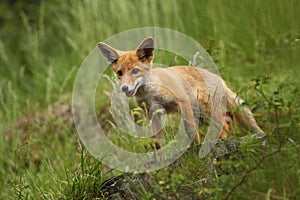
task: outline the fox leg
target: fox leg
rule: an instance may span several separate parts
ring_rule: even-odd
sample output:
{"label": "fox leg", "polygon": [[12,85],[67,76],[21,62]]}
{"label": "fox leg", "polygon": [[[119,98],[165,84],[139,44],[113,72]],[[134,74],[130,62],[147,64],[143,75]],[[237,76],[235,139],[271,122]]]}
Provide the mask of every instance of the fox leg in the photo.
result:
{"label": "fox leg", "polygon": [[152,108],[148,111],[149,115],[148,118],[150,122],[151,129],[152,135],[152,145],[154,148],[155,149],[159,149],[161,148],[161,144],[157,141],[158,138],[158,140],[162,139],[163,133],[162,131],[162,127],[160,121],[162,113],[159,113],[159,111],[156,111],[161,107],[155,105],[151,107]]}
{"label": "fox leg", "polygon": [[160,144],[159,140],[162,139],[163,134],[161,128],[162,130],[161,124],[159,120],[159,119],[156,118],[158,117],[153,117],[150,122],[151,124],[151,130],[153,135],[152,138],[152,145],[156,150],[161,148],[161,144]]}
{"label": "fox leg", "polygon": [[233,117],[231,113],[230,112],[226,112],[226,114],[222,129],[221,133],[219,137],[220,138],[227,138],[227,134],[228,132],[232,132],[234,131],[233,122]]}
{"label": "fox leg", "polygon": [[180,108],[181,115],[183,119],[185,130],[187,134],[190,139],[194,139],[198,145],[200,142],[200,138],[199,134],[197,130],[196,122],[195,121],[192,107],[190,103],[188,102],[183,102],[179,104],[179,108]]}

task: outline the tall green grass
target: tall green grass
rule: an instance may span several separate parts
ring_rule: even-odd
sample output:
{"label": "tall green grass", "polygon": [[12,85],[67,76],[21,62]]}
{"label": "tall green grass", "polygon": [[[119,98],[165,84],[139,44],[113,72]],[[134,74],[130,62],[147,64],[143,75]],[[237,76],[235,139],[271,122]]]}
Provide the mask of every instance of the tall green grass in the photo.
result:
{"label": "tall green grass", "polygon": [[[282,198],[291,199],[299,197],[299,142],[299,110],[300,28],[299,20],[300,16],[298,1],[195,1],[172,0],[158,1],[145,0],[121,1],[116,0],[108,1],[61,1],[40,1],[36,4],[18,4],[17,8],[4,2],[0,2],[1,18],[5,25],[0,31],[0,132],[3,139],[0,143],[0,191],[0,198],[42,199],[75,198],[74,194],[91,197],[92,187],[101,184],[103,173],[107,170],[89,156],[86,150],[82,150],[76,130],[54,114],[47,111],[61,104],[70,104],[73,82],[80,64],[97,43],[117,33],[134,28],[154,26],[168,28],[179,31],[193,38],[206,48],[216,62],[223,77],[229,86],[247,100],[256,113],[259,124],[275,137],[271,141],[269,153],[278,146],[278,135],[284,136],[286,142],[280,154],[266,160],[235,193],[235,198],[242,197],[246,199]],[[151,191],[165,192],[177,182],[182,183],[175,174],[174,181],[168,178],[168,173],[181,171],[192,172],[183,175],[191,180],[184,183],[189,183],[203,176],[194,163],[198,163],[203,168],[201,161],[196,161],[194,154],[187,154],[187,163],[177,170],[171,167],[170,172],[161,171],[153,176],[168,183],[159,188],[155,188]],[[207,193],[209,197],[217,198],[231,189],[241,178],[241,173],[233,173],[235,169],[230,169],[231,175],[225,175],[218,179],[208,189],[194,186],[198,193]],[[250,152],[246,152],[237,161],[233,159],[233,165],[251,164],[258,160]],[[17,126],[23,116],[32,116],[36,120],[21,127]],[[105,104],[98,106],[105,109]],[[245,162],[241,158],[246,155]],[[248,169],[246,165],[240,169]],[[198,173],[197,177],[192,176]]]}

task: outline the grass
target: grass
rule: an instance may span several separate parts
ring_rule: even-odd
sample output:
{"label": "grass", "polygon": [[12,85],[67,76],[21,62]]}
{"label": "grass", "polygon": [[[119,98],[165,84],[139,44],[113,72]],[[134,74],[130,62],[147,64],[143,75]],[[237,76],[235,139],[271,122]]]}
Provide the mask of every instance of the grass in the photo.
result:
{"label": "grass", "polygon": [[[299,122],[300,105],[298,100],[300,96],[299,68],[300,58],[300,14],[298,1],[245,1],[238,3],[234,1],[165,1],[91,1],[53,1],[30,3],[19,1],[14,3],[0,2],[0,21],[3,27],[0,31],[0,132],[2,139],[0,143],[0,199],[81,199],[102,198],[103,181],[123,173],[108,168],[91,156],[81,143],[73,124],[70,109],[72,88],[77,71],[83,60],[99,41],[103,41],[113,35],[133,28],[155,26],[168,28],[179,31],[195,39],[211,54],[227,84],[244,98],[255,113],[256,118],[261,127],[269,134],[267,147],[263,148],[254,141],[242,141],[237,143],[238,151],[219,157],[218,163],[212,168],[210,158],[199,159],[197,155],[199,147],[195,145],[177,162],[168,167],[143,176],[128,175],[127,179],[136,194],[143,199],[183,199],[189,197],[209,199],[294,199],[300,198],[300,164],[299,160],[300,150]],[[96,101],[100,119],[109,119],[109,100],[102,91],[112,88],[108,85],[104,88],[100,88]],[[142,146],[130,146],[133,139],[119,133],[113,139],[130,149],[142,149]],[[243,134],[239,129],[229,141],[235,141]],[[164,61],[168,64],[174,60],[170,55],[170,61]],[[112,124],[105,124],[109,129]]]}

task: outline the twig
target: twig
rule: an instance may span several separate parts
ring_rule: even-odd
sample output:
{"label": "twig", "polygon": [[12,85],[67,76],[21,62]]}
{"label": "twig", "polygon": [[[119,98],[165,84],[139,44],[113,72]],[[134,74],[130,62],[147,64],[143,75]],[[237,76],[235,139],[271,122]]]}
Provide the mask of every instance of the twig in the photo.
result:
{"label": "twig", "polygon": [[262,163],[268,158],[271,157],[276,154],[280,152],[283,142],[280,142],[280,143],[276,151],[273,152],[262,157],[256,164],[256,165],[249,169],[245,171],[243,176],[241,180],[231,189],[224,199],[227,200],[231,197],[238,187],[242,185],[245,181],[246,182],[249,176],[249,174],[259,168]]}

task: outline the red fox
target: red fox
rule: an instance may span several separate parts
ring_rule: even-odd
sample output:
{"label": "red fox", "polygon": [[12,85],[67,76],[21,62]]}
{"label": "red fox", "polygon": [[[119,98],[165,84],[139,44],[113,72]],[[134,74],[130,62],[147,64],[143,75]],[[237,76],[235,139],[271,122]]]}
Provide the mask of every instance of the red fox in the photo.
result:
{"label": "red fox", "polygon": [[[194,118],[194,110],[193,106],[197,105],[200,112],[210,116],[212,112],[212,92],[220,86],[216,82],[218,79],[223,90],[225,102],[225,110],[217,114],[221,115],[216,120],[222,127],[219,136],[221,138],[226,138],[229,131],[233,131],[233,115],[242,127],[255,133],[264,133],[257,124],[249,108],[243,108],[235,112],[231,112],[233,109],[241,104],[244,101],[228,88],[223,80],[219,76],[199,67],[187,66],[176,66],[165,68],[152,68],[154,55],[154,39],[151,37],[147,37],[139,44],[136,50],[123,52],[115,49],[102,42],[98,43],[98,47],[116,74],[120,81],[120,90],[125,93],[127,97],[134,96],[137,104],[139,105],[144,101],[149,109],[157,104],[163,106],[166,112],[179,112],[183,119],[185,130],[188,136],[200,144],[200,139],[197,127],[197,123]],[[161,138],[162,134],[160,121],[150,110],[148,118],[149,118],[153,135],[157,138]]]}

